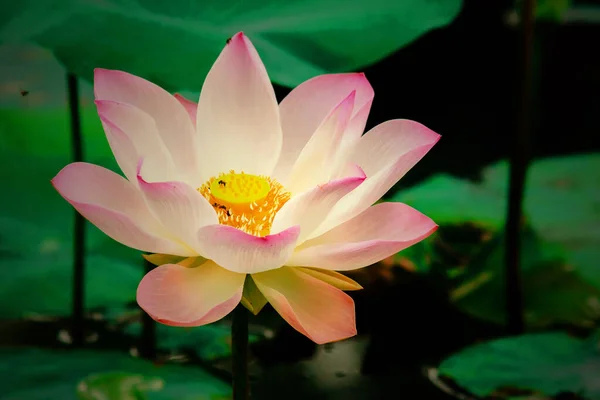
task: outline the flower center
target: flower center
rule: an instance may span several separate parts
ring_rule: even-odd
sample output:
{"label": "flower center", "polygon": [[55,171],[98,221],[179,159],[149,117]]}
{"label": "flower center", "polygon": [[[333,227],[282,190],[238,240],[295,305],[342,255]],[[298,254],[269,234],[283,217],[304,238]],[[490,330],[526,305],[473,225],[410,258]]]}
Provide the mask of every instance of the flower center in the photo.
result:
{"label": "flower center", "polygon": [[290,198],[290,194],[275,180],[268,177],[235,172],[232,170],[227,173],[222,173],[218,176],[210,179],[197,190],[207,199],[216,211],[221,224],[232,226],[245,232],[257,236],[267,236],[270,232],[271,225],[276,214]]}

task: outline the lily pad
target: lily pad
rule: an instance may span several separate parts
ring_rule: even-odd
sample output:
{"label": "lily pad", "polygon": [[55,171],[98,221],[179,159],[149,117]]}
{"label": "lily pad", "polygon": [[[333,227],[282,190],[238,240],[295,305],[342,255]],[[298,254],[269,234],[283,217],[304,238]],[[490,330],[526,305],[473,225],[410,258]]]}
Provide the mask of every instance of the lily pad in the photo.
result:
{"label": "lily pad", "polygon": [[[524,234],[522,248],[523,281],[526,319],[530,326],[544,326],[557,322],[564,322],[587,326],[600,317],[600,269],[597,264],[600,257],[600,204],[597,194],[600,190],[600,154],[580,154],[571,156],[537,160],[532,163],[528,176],[523,207],[528,227]],[[484,169],[482,182],[476,183],[445,175],[438,175],[417,186],[395,194],[391,200],[404,202],[422,211],[443,227],[467,222],[483,228],[496,238],[479,248],[477,256],[471,258],[455,282],[453,297],[459,306],[479,317],[498,323],[504,323],[504,231],[508,178],[508,163],[501,162]]]}
{"label": "lily pad", "polygon": [[505,190],[495,190],[445,174],[439,174],[419,184],[395,194],[390,200],[405,203],[421,211],[441,225],[450,225],[459,224],[469,221],[490,229],[499,229],[504,223],[505,207]]}
{"label": "lily pad", "polygon": [[[206,361],[212,361],[221,358],[227,357],[231,355],[231,325],[218,322],[212,324],[190,328],[174,327],[161,324],[157,324],[157,343],[159,348],[172,350],[183,349],[194,349],[199,357]],[[130,334],[138,336],[141,332],[141,324],[137,322],[128,325],[124,331]],[[252,343],[260,337],[251,333],[249,339]]]}
{"label": "lily pad", "polygon": [[[524,213],[533,229],[549,240],[568,244],[572,248],[577,248],[576,244],[585,239],[600,241],[600,201],[597,194],[600,189],[600,153],[592,153],[542,159],[533,161],[528,172],[524,200]],[[477,183],[442,174],[433,177],[418,185],[393,195],[390,200],[404,202],[424,212],[441,225],[449,225],[468,221],[496,229],[501,229],[505,219],[508,188],[508,162],[502,161],[485,168],[482,173],[483,182]]]}
{"label": "lily pad", "polygon": [[3,3],[0,13],[0,41],[33,41],[51,50],[68,70],[89,79],[94,68],[99,67],[125,70],[175,90],[199,90],[209,69],[223,47],[227,38],[239,31],[244,31],[252,40],[262,57],[273,81],[286,86],[294,86],[311,77],[328,72],[351,71],[378,61],[432,29],[447,25],[455,18],[462,6],[462,0],[407,0],[399,2],[384,0],[308,0],[295,0],[282,3],[270,1],[249,2],[240,0],[168,2],[160,0],[138,0],[72,1],[53,0],[43,2]]}
{"label": "lily pad", "polygon": [[513,388],[553,397],[562,392],[581,393],[585,399],[596,400],[600,399],[600,349],[597,335],[587,340],[576,339],[563,333],[541,333],[501,339],[472,346],[454,355],[442,362],[438,369],[440,375],[449,377],[459,385],[477,396],[491,396],[504,388]]}
{"label": "lily pad", "polygon": [[[231,389],[228,385],[198,368],[169,365],[157,366],[150,362],[114,352],[99,352],[80,350],[68,351],[28,349],[0,349],[0,372],[3,376],[2,391],[3,400],[31,400],[62,399],[60,400],[99,398],[114,400],[144,399],[153,400],[213,400],[230,398]],[[95,397],[83,397],[91,393],[90,389],[95,390]]]}
{"label": "lily pad", "polygon": [[[540,327],[558,323],[564,323],[582,326],[589,326],[600,317],[600,304],[594,305],[600,301],[600,290],[589,283],[564,261],[565,253],[561,247],[547,242],[530,229],[526,229],[523,233],[521,248],[522,283],[524,298],[524,313],[527,325],[531,327]],[[504,231],[500,233],[482,248],[480,253],[466,269],[465,273],[456,280],[456,286],[451,296],[458,306],[475,316],[499,324],[504,324],[506,320],[504,244]]]}
{"label": "lily pad", "polygon": [[[575,269],[590,283],[600,288],[600,269],[597,262],[600,258],[600,199],[597,195],[600,191],[600,153],[583,154],[538,160],[532,165],[528,175],[524,205],[526,216],[534,230],[544,239],[552,243],[557,243],[564,247],[567,252],[567,262]],[[500,163],[484,171],[484,186],[490,190],[506,192],[508,167],[506,163]]]}

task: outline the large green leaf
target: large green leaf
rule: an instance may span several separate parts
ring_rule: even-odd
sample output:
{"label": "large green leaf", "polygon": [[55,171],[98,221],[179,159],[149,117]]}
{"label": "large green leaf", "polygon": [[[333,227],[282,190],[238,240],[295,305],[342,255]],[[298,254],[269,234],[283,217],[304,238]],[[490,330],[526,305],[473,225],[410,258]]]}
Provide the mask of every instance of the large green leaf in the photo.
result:
{"label": "large green leaf", "polygon": [[[583,154],[533,161],[528,174],[525,197],[523,205],[529,228],[524,234],[522,245],[522,261],[526,317],[530,326],[541,326],[557,322],[565,322],[586,325],[600,316],[600,205],[597,194],[600,189],[600,154]],[[507,162],[500,162],[484,170],[482,183],[475,183],[444,175],[438,175],[419,185],[394,195],[393,200],[404,202],[419,209],[443,226],[472,223],[489,231],[497,239],[489,241],[469,263],[460,277],[453,295],[460,306],[479,317],[498,323],[505,322],[504,303],[504,253],[503,228],[506,210],[508,167]]]}
{"label": "large green leaf", "polygon": [[[551,244],[556,244],[565,249],[566,262],[587,281],[600,289],[600,271],[597,260],[600,260],[600,204],[597,194],[600,190],[600,154],[582,154],[538,160],[533,162],[528,173],[523,209],[529,224],[540,237]],[[445,175],[438,175],[421,184],[407,190],[396,193],[391,200],[404,202],[418,209],[434,219],[440,226],[468,222],[483,226],[493,231],[498,231],[503,228],[505,217],[508,180],[508,166],[506,162],[500,162],[483,170],[483,181],[478,184]]]}
{"label": "large green leaf", "polygon": [[[552,396],[562,392],[580,393],[587,399],[600,400],[600,348],[597,336],[585,341],[570,337],[562,333],[543,333],[506,338],[472,346],[446,359],[439,367],[440,374],[451,378],[462,387],[479,396],[490,396],[494,393],[505,391],[509,388],[528,390],[534,393]],[[505,398],[499,396],[493,398]]]}
{"label": "large green leaf", "polygon": [[231,398],[229,386],[196,367],[186,367],[167,365],[157,366],[150,362],[114,352],[40,350],[36,349],[1,349],[0,354],[0,373],[2,377],[2,400],[39,400],[56,399],[67,400],[76,399],[139,400],[143,399],[156,400],[217,400]]}
{"label": "large green leaf", "polygon": [[439,224],[444,225],[450,225],[473,222],[490,229],[498,229],[503,225],[505,204],[504,192],[491,190],[471,182],[444,174],[440,174],[433,177],[420,184],[395,194],[391,200],[403,202],[412,206],[423,212]]}
{"label": "large green leaf", "polygon": [[[15,153],[49,158],[46,162],[53,162],[55,167],[70,162],[72,151],[68,111],[66,107],[55,107],[24,109],[10,108],[0,109],[0,152],[13,153],[13,160],[2,160],[2,165],[9,166],[9,163],[20,162],[14,157]],[[81,116],[85,159],[101,163],[116,170],[116,164],[112,161],[113,156],[107,141],[95,107],[82,107]],[[40,176],[37,165],[31,165],[28,169],[36,169],[36,179],[51,179],[57,171],[49,170]],[[62,80],[64,75],[51,75],[44,78]],[[13,171],[5,171],[6,175]]]}
{"label": "large green leaf", "polygon": [[200,90],[205,75],[223,47],[227,38],[239,31],[244,31],[253,41],[266,65],[272,81],[292,87],[317,74],[354,70],[380,60],[430,30],[450,23],[461,9],[461,0],[293,0],[289,1],[201,0],[177,2],[158,0],[107,0],[103,1],[63,0],[50,0],[43,2],[30,0],[22,2],[4,2],[0,9],[0,41],[30,40],[52,50],[60,61],[72,72],[89,79],[95,67],[120,69],[142,76],[170,89]]}
{"label": "large green leaf", "polygon": [[[559,243],[566,251],[568,264],[590,283],[600,288],[600,268],[598,262],[600,258],[600,200],[598,196],[600,189],[600,153],[594,153],[544,159],[534,162],[528,174],[524,206],[525,213],[529,223],[540,236],[551,243]],[[507,193],[508,164],[503,162],[484,170],[484,187],[491,191]]]}
{"label": "large green leaf", "polygon": [[[523,233],[521,248],[522,281],[524,298],[524,313],[528,326],[533,327],[545,326],[555,323],[565,323],[588,326],[600,317],[600,305],[594,307],[592,303],[600,298],[600,290],[586,282],[575,270],[567,266],[564,261],[565,254],[561,247],[551,244],[540,238],[530,229],[526,229]],[[501,324],[506,322],[504,242],[504,231],[482,248],[481,252],[468,267],[465,273],[458,279],[459,283],[451,296],[459,307],[482,319]]]}

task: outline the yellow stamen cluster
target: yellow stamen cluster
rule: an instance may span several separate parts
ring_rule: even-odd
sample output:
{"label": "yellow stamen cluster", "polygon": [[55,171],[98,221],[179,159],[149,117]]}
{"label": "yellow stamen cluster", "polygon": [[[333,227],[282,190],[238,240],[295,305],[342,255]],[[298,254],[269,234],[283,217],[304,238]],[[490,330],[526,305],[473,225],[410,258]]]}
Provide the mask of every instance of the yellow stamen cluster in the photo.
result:
{"label": "yellow stamen cluster", "polygon": [[197,190],[207,199],[217,212],[220,223],[234,227],[252,235],[263,237],[269,234],[275,215],[290,198],[290,194],[275,180],[268,177],[235,172],[232,170],[227,173],[222,173],[218,176],[210,179]]}

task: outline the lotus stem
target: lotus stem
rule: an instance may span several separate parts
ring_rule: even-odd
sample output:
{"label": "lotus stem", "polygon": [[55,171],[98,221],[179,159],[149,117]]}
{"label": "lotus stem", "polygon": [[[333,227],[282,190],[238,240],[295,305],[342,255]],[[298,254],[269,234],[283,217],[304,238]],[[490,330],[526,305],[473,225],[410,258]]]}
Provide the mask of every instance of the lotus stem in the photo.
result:
{"label": "lotus stem", "polygon": [[[72,326],[71,333],[73,346],[81,346],[84,342],[84,336],[85,284],[85,218],[74,209],[73,253],[73,280],[72,303]],[[83,144],[81,128],[80,110],[78,81],[76,75],[68,73],[67,78],[68,105],[69,107],[71,131],[72,154],[74,162],[78,162],[83,161]]]}
{"label": "lotus stem", "polygon": [[232,321],[232,373],[233,395],[233,400],[248,400],[250,397],[250,391],[248,375],[248,310],[240,303],[233,312]]}

